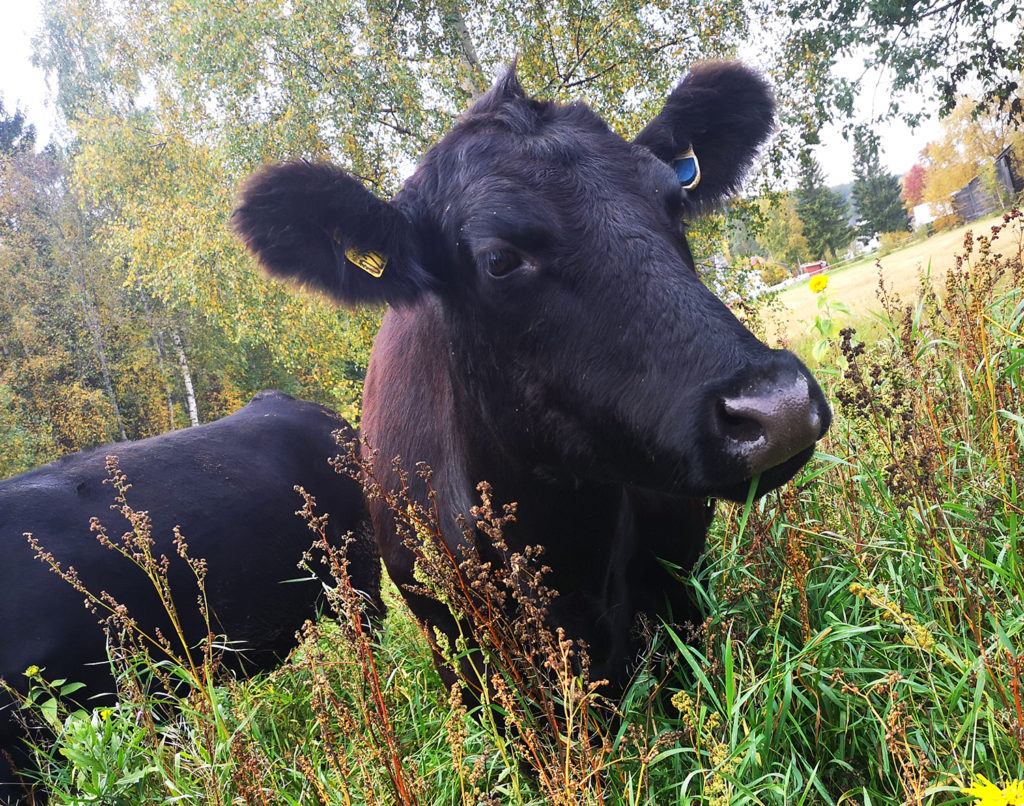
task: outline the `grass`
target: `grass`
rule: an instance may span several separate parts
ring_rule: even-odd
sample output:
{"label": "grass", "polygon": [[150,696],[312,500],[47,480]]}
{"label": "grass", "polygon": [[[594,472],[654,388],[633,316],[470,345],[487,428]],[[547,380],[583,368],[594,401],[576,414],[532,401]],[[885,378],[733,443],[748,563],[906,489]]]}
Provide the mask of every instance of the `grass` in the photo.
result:
{"label": "grass", "polygon": [[[894,251],[881,258],[871,255],[829,273],[829,290],[848,305],[854,318],[863,324],[874,314],[883,312],[877,293],[880,263],[882,277],[889,288],[903,299],[912,300],[919,294],[921,272],[931,270],[933,280],[940,288],[952,263],[952,255],[962,248],[964,236],[968,231],[981,234],[990,232],[991,227],[1002,221],[998,215],[939,233],[925,240]],[[816,314],[816,299],[806,283],[800,283],[783,290],[777,297],[778,309],[768,317],[767,333],[787,343],[796,341],[806,333]]]}
{"label": "grass", "polygon": [[[788,486],[746,506],[720,506],[695,588],[707,615],[696,650],[678,627],[667,625],[622,702],[607,703],[591,688],[579,649],[552,632],[484,620],[476,627],[503,638],[492,645],[474,633],[488,660],[486,708],[472,715],[434,672],[428,642],[392,589],[387,619],[374,642],[361,632],[357,600],[344,583],[344,557],[333,558],[342,583],[331,601],[339,620],[308,628],[292,660],[273,674],[249,681],[209,683],[166,709],[139,691],[125,667],[122,705],[107,714],[71,706],[39,712],[61,734],[55,746],[37,748],[44,779],[59,803],[216,803],[279,804],[418,803],[468,804],[968,804],[975,799],[960,790],[983,777],[1003,787],[1024,776],[1024,486],[1020,452],[1024,441],[1024,282],[1020,219],[1007,223],[997,259],[986,239],[973,237],[938,287],[909,299],[890,287],[879,302],[879,336],[866,344],[848,330],[828,345],[818,373],[835,407],[835,423],[814,461]],[[544,601],[508,579],[543,580],[535,558],[526,557],[483,578],[478,557],[453,567],[424,548],[424,582],[462,613],[514,590],[519,609],[530,613]],[[431,512],[402,501],[395,506],[411,537],[430,547]],[[475,517],[497,541],[503,516],[484,497]],[[465,676],[468,645],[440,647]],[[456,592],[465,578],[481,579],[473,599]],[[533,652],[537,664],[516,661]]]}

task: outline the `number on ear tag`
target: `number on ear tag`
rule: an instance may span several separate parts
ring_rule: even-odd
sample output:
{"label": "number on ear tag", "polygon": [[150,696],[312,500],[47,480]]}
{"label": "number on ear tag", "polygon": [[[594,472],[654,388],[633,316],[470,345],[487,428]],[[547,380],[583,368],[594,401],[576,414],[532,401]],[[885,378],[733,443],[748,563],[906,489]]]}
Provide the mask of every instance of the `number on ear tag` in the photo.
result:
{"label": "number on ear tag", "polygon": [[345,255],[348,260],[361,269],[375,278],[379,278],[383,273],[388,261],[388,256],[383,253],[370,251],[366,251],[355,248],[350,248],[345,251]]}

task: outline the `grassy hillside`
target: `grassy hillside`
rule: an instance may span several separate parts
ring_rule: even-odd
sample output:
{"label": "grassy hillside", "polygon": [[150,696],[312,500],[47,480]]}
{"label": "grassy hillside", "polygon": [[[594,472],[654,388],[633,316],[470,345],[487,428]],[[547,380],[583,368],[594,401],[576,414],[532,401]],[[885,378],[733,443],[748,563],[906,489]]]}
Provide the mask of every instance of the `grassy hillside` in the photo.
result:
{"label": "grassy hillside", "polygon": [[[844,338],[830,344],[819,375],[835,407],[835,421],[815,460],[787,487],[747,506],[719,505],[704,568],[692,580],[707,617],[691,642],[683,625],[665,625],[622,702],[604,702],[586,674],[585,653],[555,633],[495,618],[472,621],[486,648],[485,707],[469,714],[433,671],[427,641],[392,591],[391,612],[372,642],[360,629],[357,598],[342,584],[332,600],[340,621],[308,628],[290,664],[254,681],[221,681],[202,663],[161,664],[161,670],[192,679],[193,694],[159,698],[141,693],[137,682],[156,661],[135,655],[122,662],[122,704],[107,712],[60,704],[38,670],[35,715],[61,735],[55,748],[41,741],[37,756],[56,803],[363,804],[823,804],[970,804],[987,791],[986,804],[1018,802],[1014,781],[1024,779],[1024,440],[1024,272],[1018,251],[997,260],[976,241],[971,253],[930,252],[954,269],[941,294],[926,294],[918,310],[883,309],[882,337],[868,345]],[[436,527],[429,514],[399,501],[394,511],[425,544],[421,577],[426,587],[461,614],[509,595],[535,614],[545,607],[542,585],[508,584],[537,566],[537,558],[515,558],[516,577],[507,568],[484,571],[472,557],[459,571],[481,583],[459,591],[457,574],[431,546]],[[498,535],[501,521],[485,502],[479,516]],[[453,665],[467,654],[464,646],[441,647]],[[1016,244],[1022,231],[1016,222],[1001,237]]]}
{"label": "grassy hillside", "polygon": [[[992,226],[1003,221],[999,215],[934,235],[926,240],[895,251],[881,258],[872,255],[829,273],[829,293],[848,306],[854,319],[863,320],[882,310],[877,294],[880,273],[887,287],[904,300],[911,301],[920,297],[920,278],[923,273],[930,272],[933,282],[941,288],[946,274],[953,264],[955,254],[963,251],[964,236],[968,231],[978,235],[989,234]],[[786,289],[778,295],[779,310],[770,315],[768,332],[790,342],[804,335],[815,318],[817,311],[815,295],[810,291],[805,281]],[[995,250],[1016,254],[1019,244],[1016,233],[1004,232],[994,245]]]}

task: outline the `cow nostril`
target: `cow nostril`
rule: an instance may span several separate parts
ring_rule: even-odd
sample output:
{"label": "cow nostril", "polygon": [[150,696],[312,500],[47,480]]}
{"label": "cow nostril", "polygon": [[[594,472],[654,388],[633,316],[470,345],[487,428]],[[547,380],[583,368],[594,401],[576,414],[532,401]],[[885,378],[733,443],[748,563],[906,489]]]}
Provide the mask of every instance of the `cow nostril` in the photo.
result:
{"label": "cow nostril", "polygon": [[755,475],[777,466],[813,446],[822,431],[822,421],[817,407],[812,400],[809,384],[804,376],[798,375],[789,383],[776,382],[764,389],[748,388],[743,394],[721,398],[716,402],[716,417],[721,434],[727,439],[726,452],[741,460],[750,474]]}
{"label": "cow nostril", "polygon": [[736,410],[732,405],[730,400],[719,400],[718,407],[718,419],[724,435],[729,438],[739,443],[753,443],[765,438],[765,430],[761,422]]}

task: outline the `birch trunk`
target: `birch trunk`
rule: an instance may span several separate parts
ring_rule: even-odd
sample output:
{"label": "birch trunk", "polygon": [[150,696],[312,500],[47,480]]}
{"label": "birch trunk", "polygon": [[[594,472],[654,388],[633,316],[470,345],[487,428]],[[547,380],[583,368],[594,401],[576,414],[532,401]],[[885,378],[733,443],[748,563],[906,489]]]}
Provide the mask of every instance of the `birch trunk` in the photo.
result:
{"label": "birch trunk", "polygon": [[458,0],[454,0],[445,16],[454,31],[459,43],[466,69],[463,82],[465,88],[474,100],[478,98],[486,92],[488,86],[482,65],[480,61],[463,15],[458,6]]}
{"label": "birch trunk", "polygon": [[198,411],[191,374],[182,342],[177,332],[171,331],[171,337],[178,355],[180,369],[185,387],[190,423],[193,426],[199,425]]}

